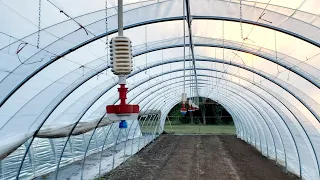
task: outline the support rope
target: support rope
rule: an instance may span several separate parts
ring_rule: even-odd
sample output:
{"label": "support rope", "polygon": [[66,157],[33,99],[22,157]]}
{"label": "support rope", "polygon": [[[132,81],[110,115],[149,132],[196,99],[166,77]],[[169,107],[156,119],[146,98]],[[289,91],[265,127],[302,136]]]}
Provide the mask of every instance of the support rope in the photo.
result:
{"label": "support rope", "polygon": [[37,49],[39,49],[40,38],[41,24],[41,4],[42,0],[39,0],[39,9],[38,14],[39,12],[38,17],[38,32],[37,45]]}
{"label": "support rope", "polygon": [[[108,32],[108,6],[107,8],[108,4],[108,0],[105,0],[105,21],[106,37],[106,43],[105,41],[106,47],[105,46],[106,53],[107,63],[107,67],[109,67],[109,56],[108,58],[109,52],[109,48],[107,47],[109,47]],[[106,75],[109,75],[107,74],[108,70],[109,69],[106,69]]]}

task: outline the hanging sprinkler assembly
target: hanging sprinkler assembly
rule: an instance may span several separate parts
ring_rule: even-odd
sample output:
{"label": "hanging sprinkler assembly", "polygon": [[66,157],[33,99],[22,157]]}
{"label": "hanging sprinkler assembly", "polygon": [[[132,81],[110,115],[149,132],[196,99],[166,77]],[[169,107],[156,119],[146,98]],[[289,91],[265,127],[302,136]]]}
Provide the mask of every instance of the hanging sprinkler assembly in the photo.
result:
{"label": "hanging sprinkler assembly", "polygon": [[185,2],[183,0],[183,25],[184,43],[183,41],[184,45],[183,48],[184,52],[183,55],[184,53],[183,59],[184,57],[184,62],[183,67],[184,65],[183,78],[184,78],[183,81],[184,82],[183,85],[183,91],[181,99],[182,103],[182,106],[180,110],[181,114],[184,115],[187,113],[186,102],[187,104],[187,94],[185,92],[186,87],[185,86],[186,82],[185,77],[186,77],[185,72],[185,65],[186,67],[185,60],[185,37],[186,39],[185,34],[185,18],[186,20],[185,13]]}
{"label": "hanging sprinkler assembly", "polygon": [[193,103],[192,104],[193,110],[195,111],[199,110],[199,106]]}
{"label": "hanging sprinkler assembly", "polygon": [[189,99],[188,102],[189,107],[188,110],[189,112],[193,112],[194,111],[193,104],[191,99]]}
{"label": "hanging sprinkler assembly", "polygon": [[187,94],[186,93],[182,93],[182,106],[180,110],[181,114],[184,115],[187,113],[187,109],[185,105],[186,105],[187,99]]}
{"label": "hanging sprinkler assembly", "polygon": [[119,105],[107,105],[106,109],[109,120],[120,120],[119,128],[127,128],[127,124],[126,120],[137,120],[139,113],[139,105],[131,105],[126,103],[127,95],[126,81],[127,75],[131,74],[132,68],[132,49],[131,42],[129,38],[123,36],[123,0],[118,0],[118,36],[111,39],[110,44],[110,60],[113,73],[119,77],[119,83],[120,87],[118,88],[120,103]]}

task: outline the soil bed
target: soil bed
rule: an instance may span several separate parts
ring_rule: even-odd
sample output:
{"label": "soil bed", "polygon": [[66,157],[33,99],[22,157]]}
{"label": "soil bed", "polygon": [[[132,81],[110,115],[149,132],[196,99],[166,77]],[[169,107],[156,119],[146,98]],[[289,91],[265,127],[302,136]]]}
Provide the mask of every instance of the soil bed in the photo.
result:
{"label": "soil bed", "polygon": [[297,177],[286,173],[278,166],[273,162],[264,157],[255,149],[241,140],[232,135],[174,135],[166,134],[159,137],[156,141],[128,160],[123,164],[108,174],[102,179],[119,180],[123,180],[127,179],[134,180],[146,179],[163,180],[173,179],[180,180],[196,180],[194,179],[208,180],[286,180],[298,179]]}

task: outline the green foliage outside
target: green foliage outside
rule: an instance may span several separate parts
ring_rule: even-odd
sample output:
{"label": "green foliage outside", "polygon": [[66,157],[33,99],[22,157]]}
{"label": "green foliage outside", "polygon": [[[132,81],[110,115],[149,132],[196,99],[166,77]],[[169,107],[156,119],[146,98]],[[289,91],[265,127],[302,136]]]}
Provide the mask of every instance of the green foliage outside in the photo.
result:
{"label": "green foliage outside", "polygon": [[169,117],[172,117],[172,119],[170,118],[170,121],[175,121],[179,123],[180,125],[179,121],[182,119],[183,119],[184,116],[182,115],[180,111],[181,105],[182,104],[177,104],[177,105],[173,107],[170,111],[168,115]]}
{"label": "green foliage outside", "polygon": [[233,125],[233,121],[231,115],[218,103],[206,98],[200,97],[199,100],[199,105],[200,109],[192,113],[188,112],[187,113],[186,115],[182,115],[180,111],[181,105],[182,104],[178,104],[172,108],[168,115],[168,117],[167,121],[170,121],[172,125],[173,124],[202,124],[207,125],[205,124],[216,125]]}
{"label": "green foliage outside", "polygon": [[164,131],[167,133],[180,134],[232,134],[232,135],[236,133],[235,126],[231,125],[172,125],[166,124],[164,128]]}

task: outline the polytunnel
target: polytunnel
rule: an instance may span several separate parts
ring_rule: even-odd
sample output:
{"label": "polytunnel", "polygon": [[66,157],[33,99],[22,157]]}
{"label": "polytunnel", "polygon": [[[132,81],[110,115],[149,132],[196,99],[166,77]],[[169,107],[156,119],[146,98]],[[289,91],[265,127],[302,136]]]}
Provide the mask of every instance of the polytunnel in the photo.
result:
{"label": "polytunnel", "polygon": [[[181,101],[181,94],[185,93],[187,98],[206,97],[218,102],[230,113],[235,124],[237,137],[252,145],[263,155],[275,161],[286,170],[304,179],[320,179],[320,62],[320,5],[318,0],[129,0],[123,1],[123,34],[132,41],[133,70],[127,77],[127,102],[139,105],[140,110],[138,119],[128,121],[128,128],[124,130],[118,127],[119,121],[110,119],[106,112],[106,106],[118,103],[118,76],[112,73],[109,42],[118,32],[118,0],[85,1],[41,0],[28,1],[10,0],[0,0],[0,96],[0,179],[32,179],[53,172],[53,179],[63,179],[70,164],[79,162],[75,168],[79,173],[72,178],[77,179],[92,179],[110,171],[158,137],[163,131],[167,115],[172,108]],[[111,161],[113,166],[106,166]]]}

